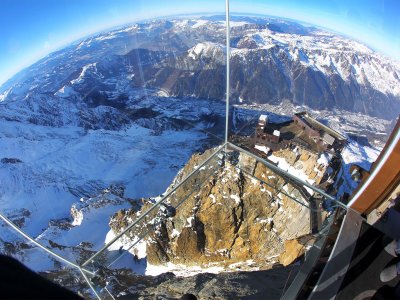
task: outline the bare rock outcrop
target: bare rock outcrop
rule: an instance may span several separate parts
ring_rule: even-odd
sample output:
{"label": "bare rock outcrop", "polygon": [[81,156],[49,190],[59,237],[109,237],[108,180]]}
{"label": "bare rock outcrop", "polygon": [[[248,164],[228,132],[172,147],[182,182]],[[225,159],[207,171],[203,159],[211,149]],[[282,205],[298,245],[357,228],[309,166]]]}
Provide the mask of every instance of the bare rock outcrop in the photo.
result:
{"label": "bare rock outcrop", "polygon": [[[210,266],[226,266],[239,262],[245,262],[250,260],[261,268],[267,268],[281,256],[280,260],[293,262],[298,256],[302,255],[304,246],[301,238],[310,234],[310,210],[305,206],[308,200],[295,184],[273,172],[264,165],[242,154],[237,165],[226,164],[222,167],[206,166],[214,169],[213,174],[203,183],[199,189],[189,193],[190,189],[195,189],[195,185],[203,179],[201,173],[198,178],[193,178],[181,188],[176,191],[168,200],[172,205],[190,195],[178,208],[175,216],[166,218],[158,222],[155,213],[146,220],[147,227],[151,226],[150,234],[146,237],[147,247],[147,262],[153,266],[169,262],[176,264]],[[277,157],[284,158],[290,165],[300,169],[315,182],[319,183],[327,168],[318,161],[318,155],[299,149],[295,154],[290,148],[273,153]],[[116,233],[129,224],[128,220],[132,220],[148,209],[155,202],[143,200],[145,203],[139,212],[127,210],[115,215],[111,221],[112,228]],[[210,150],[202,155],[195,154],[179,173],[168,191],[208,157]],[[292,243],[298,251],[288,251],[288,244]],[[130,235],[134,237],[138,231],[133,231]]]}

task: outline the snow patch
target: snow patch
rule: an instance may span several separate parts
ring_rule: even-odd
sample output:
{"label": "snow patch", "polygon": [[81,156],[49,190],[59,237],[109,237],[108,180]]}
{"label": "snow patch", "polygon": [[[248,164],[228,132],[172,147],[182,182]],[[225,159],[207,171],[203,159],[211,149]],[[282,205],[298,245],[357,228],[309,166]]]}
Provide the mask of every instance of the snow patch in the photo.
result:
{"label": "snow patch", "polygon": [[198,19],[200,20],[196,20],[195,24],[194,24],[190,27],[194,28],[198,28],[202,26],[204,26],[210,21],[206,20],[204,20]]}
{"label": "snow patch", "polygon": [[77,93],[75,91],[72,87],[68,86],[64,86],[56,92],[55,95],[56,96],[63,98],[67,98]]}
{"label": "snow patch", "polygon": [[212,194],[209,195],[209,196],[212,200],[213,205],[215,202],[216,204],[216,197]]}
{"label": "snow patch", "polygon": [[327,153],[321,153],[321,154],[318,159],[317,162],[319,164],[321,164],[325,166],[329,166],[330,162],[332,158],[332,155]]}
{"label": "snow patch", "polygon": [[240,201],[240,197],[237,195],[230,195],[230,198],[234,200],[237,206],[238,204],[239,206],[241,199]]}
{"label": "snow patch", "polygon": [[260,145],[255,145],[254,148],[267,154],[269,153],[270,149],[268,147]]}
{"label": "snow patch", "polygon": [[170,237],[173,239],[179,236],[180,234],[180,232],[175,228],[174,228],[171,233]]}
{"label": "snow patch", "polygon": [[179,264],[174,264],[169,262],[165,265],[152,265],[148,263],[145,274],[152,276],[156,276],[168,272],[172,272],[177,276],[184,277],[193,276],[200,273],[208,273],[217,274],[226,270],[222,267],[214,266],[208,267],[194,266],[190,266]]}
{"label": "snow patch", "polygon": [[[135,237],[132,238],[125,235],[121,237],[112,244],[107,250],[109,251],[113,251],[128,250],[129,248],[129,253],[134,254],[132,255],[137,255],[139,259],[142,259],[147,257],[146,247],[146,242],[143,240],[137,242],[139,238],[135,236]],[[105,238],[104,244],[108,244],[116,236],[113,230],[111,230],[113,229],[109,230]]]}
{"label": "snow patch", "polygon": [[[287,172],[292,175],[296,176],[298,178],[311,184],[313,184],[315,181],[311,179],[301,170],[296,169],[296,168],[288,163],[287,162],[284,158],[274,156],[272,153],[268,158],[268,159],[276,164],[281,169]],[[315,194],[313,190],[307,187],[304,188],[312,195]]]}

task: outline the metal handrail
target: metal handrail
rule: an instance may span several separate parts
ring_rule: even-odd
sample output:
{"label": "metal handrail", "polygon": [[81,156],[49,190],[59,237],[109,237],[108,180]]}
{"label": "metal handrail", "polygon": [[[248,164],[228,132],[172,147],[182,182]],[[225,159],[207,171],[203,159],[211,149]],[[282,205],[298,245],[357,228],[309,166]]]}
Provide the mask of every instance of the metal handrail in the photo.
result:
{"label": "metal handrail", "polygon": [[240,152],[244,153],[249,156],[262,163],[272,170],[273,171],[283,176],[287,177],[301,185],[305,186],[317,193],[332,201],[336,202],[338,205],[347,210],[347,206],[339,201],[334,197],[328,194],[319,188],[318,188],[303,180],[302,180],[286,171],[278,167],[264,159],[263,159],[252,153],[230,142],[228,142],[228,147],[229,147]]}
{"label": "metal handrail", "polygon": [[92,272],[83,268],[82,268],[78,265],[66,259],[49,249],[38,242],[28,235],[13,222],[1,213],[0,214],[0,218],[11,227],[15,230],[21,235],[40,248],[51,255],[52,256],[65,263],[73,267],[89,274],[93,276],[95,272]]}

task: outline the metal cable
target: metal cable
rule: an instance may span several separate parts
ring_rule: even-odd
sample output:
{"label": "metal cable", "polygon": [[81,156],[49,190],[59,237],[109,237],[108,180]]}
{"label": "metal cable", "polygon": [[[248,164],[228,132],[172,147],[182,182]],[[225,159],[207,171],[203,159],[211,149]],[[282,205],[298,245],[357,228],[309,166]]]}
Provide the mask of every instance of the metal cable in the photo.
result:
{"label": "metal cable", "polygon": [[[80,266],[66,259],[49,249],[38,242],[31,237],[27,234],[9,219],[1,213],[0,214],[0,218],[7,224],[11,227],[21,235],[40,248],[51,255],[52,256],[65,263],[77,269],[81,270]],[[84,269],[81,269],[85,272],[91,275],[94,275],[94,273],[88,270]]]}
{"label": "metal cable", "polygon": [[101,300],[101,298],[91,283],[90,280],[89,280],[81,267],[78,268],[84,278],[95,295],[99,300]]}

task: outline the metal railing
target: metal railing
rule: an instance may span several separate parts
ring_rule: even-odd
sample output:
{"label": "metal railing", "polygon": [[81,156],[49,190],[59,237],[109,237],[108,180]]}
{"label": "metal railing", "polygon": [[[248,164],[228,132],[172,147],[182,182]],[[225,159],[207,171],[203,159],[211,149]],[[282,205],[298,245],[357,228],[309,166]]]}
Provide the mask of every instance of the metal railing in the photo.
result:
{"label": "metal railing", "polygon": [[86,274],[93,276],[95,275],[95,273],[86,269],[82,266],[80,266],[77,264],[63,257],[51,250],[41,244],[27,234],[21,229],[13,222],[0,212],[0,219],[1,219],[8,225],[12,228],[19,234],[44,251],[56,259],[74,268],[80,272],[90,288],[94,294],[98,299],[101,299],[94,287],[92,285],[89,279]]}
{"label": "metal railing", "polygon": [[226,144],[224,143],[223,145],[219,146],[217,150],[193,171],[187,176],[175,187],[171,190],[158,201],[150,208],[144,213],[140,215],[140,217],[131,224],[125,228],[122,232],[117,235],[109,242],[105,245],[97,252],[81,265],[83,266],[87,265],[106,250],[112,245],[120,238],[128,232],[131,228],[139,223],[148,215],[155,209],[163,203],[164,203],[166,199],[172,195],[177,189],[191,178],[204,166],[220,152],[224,148]]}
{"label": "metal railing", "polygon": [[262,163],[267,166],[267,167],[281,176],[289,178],[298,184],[306,187],[321,195],[327,199],[332,201],[342,208],[347,209],[347,206],[336,199],[335,197],[328,194],[321,189],[316,187],[309,183],[282,169],[278,167],[272,163],[238,146],[228,142],[228,147],[245,154],[253,158],[257,161]]}

